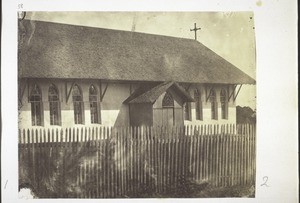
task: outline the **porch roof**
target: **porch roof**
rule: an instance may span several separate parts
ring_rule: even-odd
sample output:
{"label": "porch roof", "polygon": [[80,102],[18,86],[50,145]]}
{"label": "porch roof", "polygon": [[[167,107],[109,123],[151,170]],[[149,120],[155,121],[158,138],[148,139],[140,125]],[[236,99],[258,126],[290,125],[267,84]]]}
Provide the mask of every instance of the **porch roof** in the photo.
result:
{"label": "porch roof", "polygon": [[167,82],[165,82],[158,84],[154,84],[142,86],[133,92],[133,94],[128,97],[123,103],[129,103],[127,104],[138,103],[154,103],[160,95],[161,95],[165,92],[170,88],[174,88],[174,89],[178,95],[179,94],[182,99],[186,102],[194,102],[194,99],[190,96],[188,92],[185,91],[183,87],[181,87],[178,83],[171,81]]}

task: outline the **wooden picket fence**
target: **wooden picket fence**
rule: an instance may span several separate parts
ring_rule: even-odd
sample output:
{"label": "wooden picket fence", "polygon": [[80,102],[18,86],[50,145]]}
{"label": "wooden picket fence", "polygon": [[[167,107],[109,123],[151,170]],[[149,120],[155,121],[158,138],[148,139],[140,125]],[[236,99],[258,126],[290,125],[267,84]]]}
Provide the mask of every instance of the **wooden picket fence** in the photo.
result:
{"label": "wooden picket fence", "polygon": [[142,196],[147,193],[164,194],[181,190],[188,182],[201,185],[207,183],[215,187],[225,187],[239,185],[254,185],[255,178],[256,142],[255,125],[206,125],[202,126],[191,126],[167,128],[163,127],[139,127],[117,128],[102,127],[94,128],[38,129],[19,129],[19,176],[20,182],[27,182],[36,190],[40,197],[81,198],[100,198],[133,197]]}

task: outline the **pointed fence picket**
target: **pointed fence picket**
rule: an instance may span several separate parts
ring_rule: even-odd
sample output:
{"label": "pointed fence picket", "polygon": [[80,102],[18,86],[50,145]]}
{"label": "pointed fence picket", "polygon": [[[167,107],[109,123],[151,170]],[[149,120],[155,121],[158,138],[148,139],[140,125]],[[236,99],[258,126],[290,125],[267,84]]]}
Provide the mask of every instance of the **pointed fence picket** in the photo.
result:
{"label": "pointed fence picket", "polygon": [[51,129],[19,129],[19,175],[21,181],[28,182],[37,189],[42,189],[47,184],[54,188],[52,193],[42,193],[43,197],[78,198],[95,198],[138,197],[150,191],[158,193],[164,193],[182,187],[182,181],[192,180],[198,183],[208,182],[213,187],[225,187],[237,185],[251,185],[255,184],[256,136],[255,125],[214,125],[175,127],[170,128],[162,127],[132,127],[114,128],[110,127]]}

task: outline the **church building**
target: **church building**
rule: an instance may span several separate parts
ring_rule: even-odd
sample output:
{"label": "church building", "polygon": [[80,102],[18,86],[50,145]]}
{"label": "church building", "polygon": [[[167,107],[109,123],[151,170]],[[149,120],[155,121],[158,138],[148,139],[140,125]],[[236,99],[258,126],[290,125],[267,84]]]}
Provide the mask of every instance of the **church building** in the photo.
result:
{"label": "church building", "polygon": [[235,101],[243,84],[255,84],[255,80],[196,40],[133,32],[72,25],[48,22],[28,20],[19,20],[18,58],[19,112],[19,128],[25,128],[91,126],[160,126],[216,124],[236,124],[236,106]]}

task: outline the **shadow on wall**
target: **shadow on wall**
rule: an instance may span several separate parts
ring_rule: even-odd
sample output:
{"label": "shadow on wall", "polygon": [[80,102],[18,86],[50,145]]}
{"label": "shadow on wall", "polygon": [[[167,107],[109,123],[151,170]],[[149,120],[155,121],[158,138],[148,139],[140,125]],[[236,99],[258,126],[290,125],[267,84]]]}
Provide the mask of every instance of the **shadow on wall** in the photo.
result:
{"label": "shadow on wall", "polygon": [[130,125],[129,110],[129,106],[124,104],[123,103],[119,109],[120,109],[120,110],[117,116],[115,123],[114,123],[113,127],[121,127],[128,126]]}

